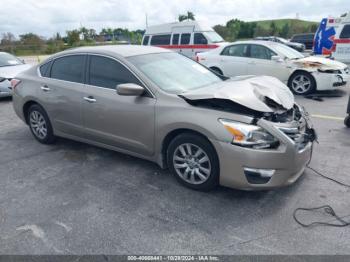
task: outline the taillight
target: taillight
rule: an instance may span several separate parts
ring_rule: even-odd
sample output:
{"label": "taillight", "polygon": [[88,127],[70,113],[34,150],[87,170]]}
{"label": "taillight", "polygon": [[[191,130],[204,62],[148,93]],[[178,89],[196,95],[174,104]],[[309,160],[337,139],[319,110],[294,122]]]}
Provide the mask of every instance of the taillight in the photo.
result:
{"label": "taillight", "polygon": [[15,90],[16,87],[21,81],[17,79],[11,79],[10,83],[11,83],[12,90]]}

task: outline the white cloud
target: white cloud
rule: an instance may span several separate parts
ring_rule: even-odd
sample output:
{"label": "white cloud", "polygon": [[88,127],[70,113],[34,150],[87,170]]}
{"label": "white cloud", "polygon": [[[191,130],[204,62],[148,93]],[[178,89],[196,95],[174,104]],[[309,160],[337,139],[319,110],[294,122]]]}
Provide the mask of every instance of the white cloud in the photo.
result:
{"label": "white cloud", "polygon": [[0,33],[7,32],[12,32],[17,35],[28,32],[32,32],[47,37],[52,35],[56,32],[64,33],[69,30],[83,26],[94,28],[98,31],[105,27],[120,27],[134,29],[145,29],[145,14],[148,14],[149,25],[175,21],[179,13],[183,13],[189,10],[195,13],[197,20],[206,20],[210,25],[222,24],[233,18],[237,18],[248,21],[265,19],[294,18],[298,12],[301,19],[319,21],[324,17],[331,15],[337,16],[347,11],[348,0],[276,0],[180,0],[176,1],[164,0],[131,0],[127,1],[117,0],[62,0],[58,1],[18,0],[1,0],[0,19]]}

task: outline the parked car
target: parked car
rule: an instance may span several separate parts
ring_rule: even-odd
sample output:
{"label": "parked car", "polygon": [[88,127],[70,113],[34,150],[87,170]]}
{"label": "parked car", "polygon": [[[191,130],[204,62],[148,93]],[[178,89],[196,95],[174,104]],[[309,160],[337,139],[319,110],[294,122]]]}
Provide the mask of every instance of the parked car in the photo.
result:
{"label": "parked car", "polygon": [[307,33],[303,34],[297,34],[293,35],[290,41],[291,42],[299,43],[304,44],[306,49],[308,50],[312,50],[313,48],[314,33]]}
{"label": "parked car", "polygon": [[321,57],[311,56],[307,57],[293,49],[278,43],[266,41],[242,41],[224,45],[210,52],[197,54],[197,60],[204,65],[218,73],[229,77],[243,75],[264,75],[273,76],[279,79],[288,85],[293,93],[300,95],[310,94],[316,90],[329,90],[336,89],[341,86],[345,86],[350,77],[349,73],[349,69],[346,64]]}
{"label": "parked car", "polygon": [[300,43],[292,42],[289,41],[281,37],[271,36],[267,36],[269,37],[256,37],[255,40],[259,40],[270,41],[280,43],[290,47],[300,52],[303,52],[305,49],[305,45]]}
{"label": "parked car", "polygon": [[13,78],[19,73],[30,68],[30,65],[24,64],[25,63],[16,57],[8,53],[4,52],[0,52],[0,98],[3,97],[8,97],[12,96],[11,79]]}
{"label": "parked car", "polygon": [[315,38],[313,51],[315,54],[322,55],[330,56],[336,60],[346,63],[350,64],[350,11],[338,18],[323,18],[315,35]]}
{"label": "parked car", "polygon": [[177,22],[151,26],[147,28],[142,41],[142,45],[148,45],[166,48],[173,50],[193,59],[194,59],[196,54],[202,52],[217,48],[224,41],[220,35],[215,32],[212,28],[203,22],[193,21],[185,21],[181,22]]}
{"label": "parked car", "polygon": [[212,188],[218,184],[241,189],[268,189],[292,184],[301,176],[311,155],[314,132],[304,110],[295,103],[293,95],[283,83],[273,77],[239,77],[231,79],[218,76],[203,66],[186,57],[162,48],[135,46],[100,46],[98,47],[82,47],[56,54],[41,64],[19,75],[13,83],[14,94],[13,105],[16,113],[29,126],[32,133],[39,142],[46,144],[52,143],[59,136],[84,142],[129,154],[156,162],[162,167],[169,167],[178,181],[191,188],[205,190]]}

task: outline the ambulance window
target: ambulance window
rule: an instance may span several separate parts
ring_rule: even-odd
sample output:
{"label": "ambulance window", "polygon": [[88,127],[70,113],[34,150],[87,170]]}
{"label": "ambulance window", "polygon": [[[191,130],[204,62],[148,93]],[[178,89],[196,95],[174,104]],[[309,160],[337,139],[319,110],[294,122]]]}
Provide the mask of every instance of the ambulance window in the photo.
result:
{"label": "ambulance window", "polygon": [[350,38],[350,24],[346,25],[345,25],[341,33],[339,38],[343,39],[346,38]]}
{"label": "ambulance window", "polygon": [[208,44],[208,41],[202,33],[195,33],[194,36],[194,44]]}
{"label": "ambulance window", "polygon": [[153,35],[151,39],[151,45],[168,45],[170,44],[170,40],[171,36],[170,34],[168,35]]}
{"label": "ambulance window", "polygon": [[179,34],[173,34],[172,45],[178,45],[179,41]]}
{"label": "ambulance window", "polygon": [[143,40],[142,45],[148,45],[149,40],[149,36],[145,36]]}
{"label": "ambulance window", "polygon": [[184,33],[186,34],[181,34],[181,44],[184,45],[188,45],[190,43],[190,39],[191,35],[190,33]]}

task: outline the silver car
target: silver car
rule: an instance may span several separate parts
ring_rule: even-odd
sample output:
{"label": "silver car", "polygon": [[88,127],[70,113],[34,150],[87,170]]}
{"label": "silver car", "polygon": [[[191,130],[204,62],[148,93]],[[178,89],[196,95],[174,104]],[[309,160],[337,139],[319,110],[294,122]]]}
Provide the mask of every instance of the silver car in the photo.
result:
{"label": "silver car", "polygon": [[179,182],[193,189],[207,190],[219,185],[242,189],[269,189],[292,184],[301,176],[311,156],[312,146],[315,134],[303,109],[294,103],[294,97],[286,86],[275,78],[250,76],[229,78],[217,75],[203,66],[181,55],[161,48],[140,46],[102,46],[78,48],[56,54],[41,64],[19,75],[13,85],[14,92],[13,103],[17,115],[28,124],[33,135],[39,142],[47,144],[52,143],[59,136],[107,148],[156,162],[163,168],[168,167]]}
{"label": "silver car", "polygon": [[8,53],[4,52],[0,52],[0,98],[3,97],[8,97],[12,96],[11,80],[19,73],[26,70],[32,66],[25,64],[21,61],[21,60],[14,56]]}

